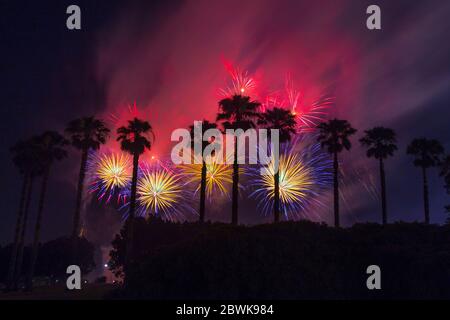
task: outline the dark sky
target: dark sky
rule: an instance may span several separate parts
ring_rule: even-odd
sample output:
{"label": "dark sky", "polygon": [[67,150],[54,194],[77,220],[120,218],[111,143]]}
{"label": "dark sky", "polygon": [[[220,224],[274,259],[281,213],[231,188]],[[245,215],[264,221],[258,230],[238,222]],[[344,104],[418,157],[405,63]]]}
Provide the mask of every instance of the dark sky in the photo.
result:
{"label": "dark sky", "polygon": [[[368,31],[365,26],[365,8],[374,1],[278,1],[272,0],[236,1],[166,1],[162,4],[155,1],[29,1],[1,0],[0,5],[0,82],[2,131],[0,156],[2,184],[0,243],[10,242],[19,200],[20,178],[10,159],[9,147],[18,140],[48,129],[62,130],[67,122],[82,115],[95,115],[102,117],[112,112],[120,114],[123,106],[136,101],[144,116],[154,124],[158,139],[152,154],[163,155],[170,150],[170,132],[177,127],[185,127],[202,118],[214,119],[217,103],[216,89],[222,85],[226,76],[221,60],[226,58],[261,78],[263,86],[273,88],[283,83],[285,72],[292,73],[308,100],[330,84],[335,88],[336,103],[329,115],[348,119],[359,131],[356,138],[360,137],[363,130],[376,125],[390,126],[398,132],[399,150],[395,158],[387,163],[390,220],[421,220],[423,216],[420,171],[412,166],[410,158],[405,155],[406,144],[413,138],[422,136],[439,139],[449,151],[450,58],[450,1],[375,1],[382,8],[382,31]],[[80,155],[72,149],[68,160],[54,166],[50,182],[45,214],[44,241],[69,233],[75,198],[75,187]],[[355,148],[343,158],[349,178],[343,210],[343,221],[347,225],[360,221],[379,221],[379,202],[360,185],[363,176],[378,185],[376,163],[365,158],[354,138]],[[86,214],[105,243],[110,236],[108,225],[118,226],[118,219],[113,211],[92,203],[86,209]],[[442,207],[449,201],[435,170],[430,170],[432,222],[441,223],[446,218]],[[66,7],[77,3],[82,9],[82,31],[66,30]],[[246,202],[241,209],[242,223],[253,223],[266,220],[250,213],[253,202]],[[218,219],[229,218],[226,208],[218,215]],[[36,209],[34,205],[30,210],[32,226]],[[322,219],[329,222],[331,217],[325,212]],[[118,148],[112,141],[108,147]]]}

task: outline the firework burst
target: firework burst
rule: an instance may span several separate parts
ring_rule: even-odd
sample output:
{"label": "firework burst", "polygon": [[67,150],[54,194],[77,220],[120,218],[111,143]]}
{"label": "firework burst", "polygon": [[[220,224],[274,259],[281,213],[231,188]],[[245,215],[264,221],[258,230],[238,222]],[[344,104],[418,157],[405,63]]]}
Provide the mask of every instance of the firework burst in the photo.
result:
{"label": "firework burst", "polygon": [[237,67],[233,67],[233,66],[230,62],[224,61],[225,67],[231,78],[230,84],[225,88],[219,90],[220,96],[225,97],[229,97],[235,95],[240,95],[251,96],[256,88],[256,83],[254,78],[249,75],[248,71],[244,71]]}
{"label": "firework burst", "polygon": [[[331,162],[326,154],[321,151],[319,144],[312,142],[306,138],[297,138],[291,143],[286,145],[280,152],[279,164],[280,198],[280,204],[281,212],[285,215],[286,219],[298,217],[300,215],[306,216],[311,212],[310,208],[314,205],[322,205],[320,198],[321,194],[331,185]],[[259,202],[259,206],[265,214],[271,214],[273,210],[274,200],[274,180],[275,168],[273,160],[266,168],[266,174],[261,174],[260,168],[252,169],[250,173],[251,179],[251,183],[256,189],[249,195],[256,198]]]}
{"label": "firework burst", "polygon": [[118,106],[112,111],[105,114],[105,119],[108,124],[113,128],[117,128],[128,125],[128,121],[129,121],[135,118],[143,118],[144,116],[142,111],[140,107],[138,107],[137,103],[133,102],[132,104],[128,103],[129,104],[122,104]]}
{"label": "firework burst", "polygon": [[[207,161],[206,166],[206,194],[208,199],[211,200],[215,194],[219,193],[221,195],[228,195],[228,191],[229,187],[232,183],[232,177],[233,169],[231,165],[225,164],[220,164],[213,160]],[[196,186],[195,193],[199,192],[200,188],[202,172],[202,164],[196,164],[193,162],[195,164],[184,164],[180,166],[182,173],[186,178],[187,183]]]}
{"label": "firework burst", "polygon": [[190,204],[192,197],[184,187],[185,184],[180,174],[169,168],[158,165],[143,165],[144,168],[141,168],[138,180],[136,197],[138,208],[138,215],[143,216],[155,215],[170,220],[181,220],[189,213],[194,212]]}
{"label": "firework burst", "polygon": [[329,95],[324,95],[322,96],[311,104],[306,104],[302,99],[301,92],[295,88],[292,77],[288,74],[286,78],[285,86],[286,98],[284,104],[296,116],[299,132],[306,132],[313,131],[319,123],[325,121],[328,114],[327,109],[332,106],[334,102],[334,98]]}
{"label": "firework burst", "polygon": [[132,166],[130,158],[126,153],[116,153],[109,152],[105,153],[95,153],[91,154],[89,164],[89,172],[91,172],[92,178],[92,182],[90,185],[90,192],[96,192],[99,200],[106,199],[106,203],[110,201],[112,197],[117,196],[118,202],[126,200],[126,190],[129,186],[131,181]]}

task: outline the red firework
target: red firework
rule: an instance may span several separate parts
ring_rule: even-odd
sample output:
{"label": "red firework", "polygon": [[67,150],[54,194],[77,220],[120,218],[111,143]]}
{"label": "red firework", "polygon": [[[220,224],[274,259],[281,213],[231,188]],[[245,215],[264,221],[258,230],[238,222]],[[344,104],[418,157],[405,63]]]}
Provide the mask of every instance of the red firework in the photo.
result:
{"label": "red firework", "polygon": [[127,104],[126,108],[119,108],[114,112],[110,112],[107,116],[107,121],[115,128],[117,128],[121,126],[126,124],[126,122],[133,119],[134,118],[139,118],[141,115],[140,111],[138,110],[136,102],[132,103],[134,104]]}
{"label": "red firework", "polygon": [[228,86],[219,90],[220,96],[225,97],[229,97],[235,95],[242,95],[251,96],[256,88],[256,83],[254,78],[248,74],[249,72],[233,66],[229,61],[223,60],[224,65],[231,78],[231,81]]}
{"label": "red firework", "polygon": [[319,123],[325,121],[328,114],[328,108],[331,107],[334,102],[334,97],[327,95],[323,95],[313,102],[309,104],[301,98],[303,97],[300,91],[295,88],[294,83],[290,74],[286,75],[285,90],[286,97],[284,103],[285,106],[291,110],[292,114],[296,116],[299,131],[302,132],[311,131],[315,129]]}

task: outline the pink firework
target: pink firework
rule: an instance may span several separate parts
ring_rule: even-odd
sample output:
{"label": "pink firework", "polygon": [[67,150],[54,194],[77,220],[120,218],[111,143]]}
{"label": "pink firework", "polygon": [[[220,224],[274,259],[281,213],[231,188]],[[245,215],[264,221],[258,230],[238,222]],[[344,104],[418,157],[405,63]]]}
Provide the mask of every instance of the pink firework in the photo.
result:
{"label": "pink firework", "polygon": [[261,104],[260,111],[264,113],[267,109],[271,109],[275,107],[285,107],[285,102],[283,98],[280,93],[281,92],[276,91],[269,94],[264,98],[266,99],[262,99]]}
{"label": "pink firework", "polygon": [[220,96],[225,97],[229,97],[235,95],[242,95],[251,96],[256,88],[256,83],[253,77],[249,75],[248,71],[244,71],[237,67],[233,67],[233,65],[229,62],[224,60],[223,62],[225,67],[231,78],[230,84],[225,88],[220,89],[219,92]]}
{"label": "pink firework", "polygon": [[286,78],[285,87],[286,98],[284,105],[289,108],[296,117],[298,125],[298,130],[301,132],[313,131],[319,123],[325,121],[328,114],[328,108],[332,106],[334,102],[334,97],[327,95],[323,95],[311,104],[305,103],[300,91],[295,88],[292,78],[289,74]]}

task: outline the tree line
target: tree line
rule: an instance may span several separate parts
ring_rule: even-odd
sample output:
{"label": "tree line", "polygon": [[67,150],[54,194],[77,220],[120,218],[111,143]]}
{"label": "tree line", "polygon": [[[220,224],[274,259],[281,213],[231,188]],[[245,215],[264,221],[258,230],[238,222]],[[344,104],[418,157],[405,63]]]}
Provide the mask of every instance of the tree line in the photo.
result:
{"label": "tree line", "polygon": [[[22,176],[22,186],[7,279],[7,290],[16,290],[22,273],[25,234],[33,185],[38,176],[41,180],[40,193],[29,269],[25,278],[26,290],[32,290],[34,270],[38,253],[48,180],[53,164],[67,157],[67,147],[70,145],[81,152],[81,157],[71,235],[72,241],[72,262],[77,262],[77,245],[80,234],[81,208],[89,153],[94,152],[107,142],[111,131],[103,121],[92,116],[79,118],[69,122],[63,134],[53,131],[47,131],[30,139],[17,142],[11,149],[13,161]],[[265,128],[279,130],[280,144],[288,143],[296,133],[296,116],[288,110],[277,107],[258,113],[261,104],[244,95],[235,95],[218,101],[219,111],[215,122],[201,121],[203,133],[210,128],[235,129]],[[124,265],[125,272],[133,260],[133,234],[136,205],[136,192],[138,177],[139,158],[146,150],[150,150],[155,140],[155,135],[150,122],[134,117],[128,124],[117,129],[116,134],[122,150],[132,155],[133,165],[129,211],[125,223],[126,235],[126,257]],[[334,223],[335,227],[340,227],[339,200],[339,155],[342,151],[351,149],[352,145],[350,138],[357,132],[347,120],[333,119],[317,125],[319,143],[333,157]],[[413,163],[422,170],[425,223],[430,222],[427,170],[433,167],[440,166],[447,190],[450,194],[450,156],[444,157],[444,147],[435,139],[418,138],[413,140],[407,148],[407,153],[413,156]],[[396,135],[392,128],[376,127],[365,131],[360,143],[367,151],[367,157],[374,158],[379,162],[381,193],[382,223],[388,223],[386,191],[386,181],[384,163],[387,158],[392,157],[397,150]],[[236,136],[232,176],[232,194],[231,225],[238,225],[239,169],[237,153]],[[199,215],[199,222],[203,223],[206,218],[206,164],[203,160],[201,172]],[[274,203],[273,208],[274,222],[280,221],[280,178],[278,172],[274,176]],[[190,126],[192,141],[194,141],[194,127]],[[202,141],[202,148],[206,148],[209,142]],[[446,208],[450,213],[450,205]]]}

